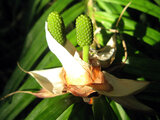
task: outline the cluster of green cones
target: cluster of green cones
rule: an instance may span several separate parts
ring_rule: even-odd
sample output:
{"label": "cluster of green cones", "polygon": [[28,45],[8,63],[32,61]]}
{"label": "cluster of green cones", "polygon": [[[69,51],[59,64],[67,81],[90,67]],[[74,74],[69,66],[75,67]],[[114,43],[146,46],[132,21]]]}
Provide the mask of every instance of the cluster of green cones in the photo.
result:
{"label": "cluster of green cones", "polygon": [[[76,32],[77,42],[79,46],[83,47],[83,60],[86,62],[88,62],[89,48],[90,44],[91,45],[93,41],[93,27],[91,19],[86,15],[80,15],[76,20]],[[64,45],[66,41],[65,33],[65,29],[63,20],[61,16],[60,16],[58,12],[54,12],[50,13],[47,20],[48,24],[48,29],[53,37],[54,38],[62,45]]]}

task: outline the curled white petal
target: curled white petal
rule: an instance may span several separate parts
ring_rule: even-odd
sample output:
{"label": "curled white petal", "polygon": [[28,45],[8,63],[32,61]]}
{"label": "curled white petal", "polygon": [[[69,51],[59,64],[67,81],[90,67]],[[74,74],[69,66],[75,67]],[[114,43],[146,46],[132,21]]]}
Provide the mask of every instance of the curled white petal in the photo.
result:
{"label": "curled white petal", "polygon": [[60,67],[61,68],[56,68],[44,70],[37,70],[28,72],[30,75],[34,77],[41,86],[50,92],[54,93],[55,94],[62,94],[62,92],[64,88],[63,79],[64,79],[63,77],[62,68]]}
{"label": "curled white petal", "polygon": [[116,49],[116,34],[114,34],[107,43],[105,47],[100,50],[99,49],[99,53],[98,51],[97,53],[92,56],[95,57],[99,60],[104,61],[112,59],[112,57],[115,57]]}
{"label": "curled white petal", "polygon": [[92,52],[90,53],[94,53],[92,57],[95,58],[97,58],[99,61],[102,67],[107,67],[114,61],[117,49],[116,44],[116,34],[115,34],[113,35],[112,35],[110,39],[107,43],[105,47],[99,50],[95,50],[91,49]]}
{"label": "curled white petal", "polygon": [[[71,83],[75,85],[83,85],[87,83],[85,82],[87,82],[85,77],[86,71],[79,63],[68,51],[53,38],[47,28],[47,21],[45,24],[46,38],[48,45],[49,49],[56,55],[62,64],[66,72],[68,80],[70,80]],[[77,80],[80,79],[82,80]]]}
{"label": "curled white petal", "polygon": [[138,92],[146,87],[149,83],[150,82],[142,81],[138,81],[126,79],[120,79],[106,72],[103,72],[105,76],[105,79],[112,85],[113,89],[113,90],[109,92],[103,91],[98,91],[98,92],[107,96],[116,97],[118,97],[130,95],[135,93]]}
{"label": "curled white petal", "polygon": [[97,58],[102,61],[110,60],[111,59],[115,58],[116,48],[116,35],[114,34],[107,43],[104,49],[104,51],[100,52],[97,54]]}

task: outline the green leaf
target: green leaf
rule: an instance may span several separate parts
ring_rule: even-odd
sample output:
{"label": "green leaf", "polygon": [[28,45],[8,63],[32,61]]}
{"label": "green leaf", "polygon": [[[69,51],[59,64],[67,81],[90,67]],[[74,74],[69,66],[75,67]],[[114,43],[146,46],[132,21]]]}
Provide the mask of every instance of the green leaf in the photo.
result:
{"label": "green leaf", "polygon": [[36,9],[40,1],[41,0],[37,0],[35,1],[29,0],[26,8],[25,9],[27,14],[24,15],[23,18],[24,16],[22,23],[22,24],[26,26],[25,28],[28,30],[28,28],[29,28],[34,17],[36,13]]}
{"label": "green leaf", "polygon": [[[156,5],[151,2],[150,2],[147,0],[139,0],[141,1],[137,0],[132,0],[131,6],[130,4],[129,8],[130,7],[143,12],[156,17],[159,18],[160,18],[159,14],[160,16],[160,7]],[[127,5],[131,0],[101,0],[105,2],[120,4],[121,5]]]}
{"label": "green leaf", "polygon": [[[5,102],[5,104],[1,105],[0,110],[0,117],[3,119],[9,119],[7,120],[13,119],[27,106],[35,99],[35,97],[31,95],[25,94],[16,94],[18,95],[14,95],[12,99],[11,103]],[[50,51],[42,60],[39,65],[38,65],[36,69],[40,69],[44,68],[44,66],[50,67],[54,67],[55,64],[55,68],[57,65],[61,65],[61,64],[57,62],[54,62],[52,61],[57,59],[55,55],[53,55]],[[40,87],[38,83],[37,84],[36,80],[31,77],[29,77],[26,81],[20,88],[19,90],[35,90],[40,89]]]}
{"label": "green leaf", "polygon": [[73,46],[77,46],[76,34],[76,30],[74,29],[67,35],[67,39],[71,42]]}
{"label": "green leaf", "polygon": [[[97,2],[100,8],[104,9],[105,11],[111,14],[111,13],[114,14],[121,14],[121,13],[123,9],[124,8],[120,5],[112,3],[108,3],[100,0],[97,0]],[[126,10],[123,15],[125,16],[129,16],[129,15]]]}
{"label": "green leaf", "polygon": [[[150,45],[152,45],[152,46],[160,42],[159,35],[160,37],[160,33],[154,29],[150,27],[146,27],[144,30],[141,26],[141,29],[136,22],[132,20],[125,17],[123,17],[124,28],[123,29],[123,33],[125,33],[132,36],[138,37],[142,37],[143,41]],[[112,28],[113,23],[117,22],[115,20],[120,16],[113,14],[111,14],[103,12],[96,12],[95,17],[97,21],[102,23],[105,28],[108,29]],[[142,36],[141,33],[142,32],[137,32],[137,28],[138,29],[139,29],[138,31],[140,31],[140,29],[145,33],[146,34]]]}
{"label": "green leaf", "polygon": [[67,11],[62,14],[62,17],[66,19],[64,19],[65,26],[66,26],[71,23],[69,22],[72,21],[76,19],[78,17],[76,16],[80,14],[85,10],[84,3],[85,2],[82,2],[78,3],[73,6],[67,10]]}
{"label": "green leaf", "polygon": [[65,110],[57,119],[58,120],[68,120],[70,115],[73,109],[74,105],[73,103],[72,105]]}
{"label": "green leaf", "polygon": [[84,119],[89,120],[93,120],[93,115],[91,107],[91,105],[88,105],[88,104],[81,101],[82,102],[77,103],[74,105],[71,113],[68,119],[69,120],[86,120]]}
{"label": "green leaf", "polygon": [[110,102],[112,103],[110,103],[113,110],[117,116],[118,118],[118,120],[130,120],[129,116],[127,114],[120,104],[117,103],[113,101]]}
{"label": "green leaf", "polygon": [[50,0],[41,0],[39,3],[38,8],[37,6],[36,13],[42,12],[41,11],[46,5],[50,3]]}
{"label": "green leaf", "polygon": [[159,77],[160,69],[159,71],[160,65],[160,61],[158,60],[151,59],[149,58],[133,57],[129,57],[129,64],[125,65],[123,70],[128,73],[134,74],[145,78],[147,79],[154,80],[158,80],[159,82]]}
{"label": "green leaf", "polygon": [[99,97],[101,98],[94,98],[94,103],[92,109],[93,109],[94,119],[97,120],[107,120],[105,119],[112,120],[118,120],[117,117],[111,107],[108,102],[104,96]]}
{"label": "green leaf", "polygon": [[160,1],[158,0],[153,0],[159,5],[160,7]]}
{"label": "green leaf", "polygon": [[25,119],[26,120],[44,120],[44,119],[48,120],[53,119],[53,120],[58,118],[69,106],[71,106],[76,99],[74,96],[66,94],[67,95],[63,95],[52,98],[42,100],[33,110]]}

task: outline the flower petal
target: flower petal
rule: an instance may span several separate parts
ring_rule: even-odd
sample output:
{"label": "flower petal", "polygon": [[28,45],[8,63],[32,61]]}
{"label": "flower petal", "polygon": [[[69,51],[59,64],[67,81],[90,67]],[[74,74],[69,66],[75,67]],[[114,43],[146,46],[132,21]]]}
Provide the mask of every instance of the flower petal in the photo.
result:
{"label": "flower petal", "polygon": [[114,34],[107,43],[105,47],[101,50],[98,52],[94,54],[93,53],[93,57],[97,58],[99,60],[102,67],[107,67],[114,61],[117,47],[116,46],[116,34]]}
{"label": "flower petal", "polygon": [[54,69],[40,70],[33,71],[27,72],[32,76],[33,76],[42,87],[52,93],[57,94],[62,94],[62,92],[64,89],[63,78],[64,80],[63,75],[64,77],[62,70],[62,68],[52,68]]}
{"label": "flower petal", "polygon": [[64,68],[64,69],[66,72],[66,78],[67,82],[68,82],[73,85],[83,85],[87,83],[88,83],[87,78],[88,74],[87,72],[79,63],[68,51],[53,38],[47,28],[47,23],[46,21],[45,28],[46,34],[46,38],[48,45],[49,49],[56,55],[62,64]]}
{"label": "flower petal", "polygon": [[41,89],[40,91],[36,92],[29,92],[29,94],[33,95],[39,98],[46,98],[55,97],[57,95],[53,93],[52,93],[45,89]]}
{"label": "flower petal", "polygon": [[103,91],[96,91],[99,92],[101,94],[108,96],[112,96],[117,97],[130,95],[143,89],[149,84],[149,82],[143,81],[138,81],[126,79],[120,79],[108,73],[103,71],[103,72],[105,76],[105,80],[106,80],[112,85],[113,89],[113,90],[109,92]]}
{"label": "flower petal", "polygon": [[47,98],[54,97],[57,95],[53,93],[51,92],[50,92],[47,90],[43,88],[42,90],[41,88],[41,90],[37,92],[27,91],[17,91],[10,93],[5,96],[1,98],[0,97],[0,101],[5,99],[13,95],[20,93],[30,94],[40,98]]}

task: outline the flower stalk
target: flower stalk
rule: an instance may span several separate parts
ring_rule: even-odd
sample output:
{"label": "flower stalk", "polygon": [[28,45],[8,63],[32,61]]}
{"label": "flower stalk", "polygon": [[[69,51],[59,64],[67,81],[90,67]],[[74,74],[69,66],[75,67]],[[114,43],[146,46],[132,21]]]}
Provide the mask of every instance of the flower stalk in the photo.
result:
{"label": "flower stalk", "polygon": [[83,60],[88,63],[89,63],[89,46],[84,46],[83,49]]}

